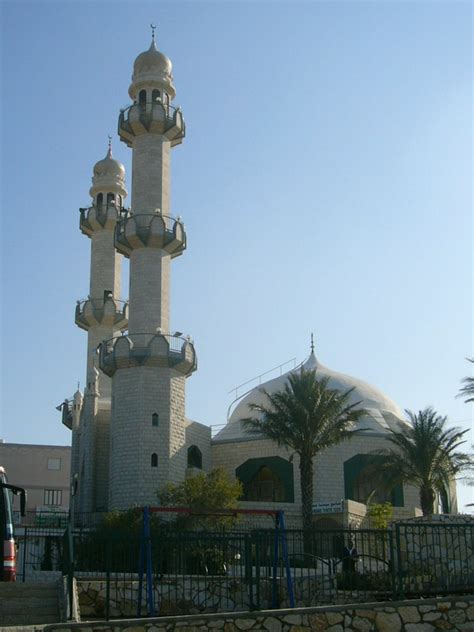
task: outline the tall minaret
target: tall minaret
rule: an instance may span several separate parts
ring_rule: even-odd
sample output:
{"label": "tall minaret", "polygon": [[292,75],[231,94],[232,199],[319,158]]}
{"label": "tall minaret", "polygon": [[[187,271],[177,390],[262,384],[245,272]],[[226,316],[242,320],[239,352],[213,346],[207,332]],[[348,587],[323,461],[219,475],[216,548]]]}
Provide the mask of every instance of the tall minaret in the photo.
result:
{"label": "tall minaret", "polygon": [[88,208],[81,208],[80,231],[91,239],[90,287],[88,299],[77,302],[75,318],[76,325],[88,332],[87,353],[86,384],[79,425],[73,432],[73,465],[78,471],[72,472],[71,481],[77,473],[78,487],[75,511],[88,512],[106,508],[108,474],[107,469],[110,415],[111,379],[98,369],[97,348],[100,342],[117,335],[128,326],[127,315],[128,305],[120,300],[121,284],[121,256],[114,248],[114,233],[117,222],[123,210],[123,202],[127,194],[125,186],[125,170],[122,164],[113,158],[110,141],[106,157],[94,165],[91,191],[92,205]]}
{"label": "tall minaret", "polygon": [[115,248],[130,259],[129,333],[102,344],[100,348],[100,366],[103,372],[112,377],[112,412],[110,454],[109,509],[121,509],[137,504],[156,504],[156,490],[167,482],[178,482],[184,479],[186,470],[185,441],[185,379],[198,367],[193,343],[178,332],[170,334],[169,312],[170,261],[185,251],[186,239],[183,222],[170,216],[170,156],[172,147],[181,143],[185,135],[185,125],[180,109],[170,105],[175,95],[171,61],[156,48],[154,32],[150,48],[139,55],[135,61],[129,93],[133,103],[119,114],[118,135],[133,150],[132,210],[118,222],[115,234]]}

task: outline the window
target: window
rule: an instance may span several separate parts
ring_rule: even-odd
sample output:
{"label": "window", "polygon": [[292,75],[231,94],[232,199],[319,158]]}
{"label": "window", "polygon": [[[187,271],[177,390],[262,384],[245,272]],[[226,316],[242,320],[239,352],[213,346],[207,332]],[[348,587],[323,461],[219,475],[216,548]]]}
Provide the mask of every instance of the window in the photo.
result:
{"label": "window", "polygon": [[108,206],[113,202],[115,201],[115,197],[113,193],[107,193],[107,206]]}
{"label": "window", "polygon": [[156,453],[153,453],[151,456],[151,467],[158,467],[158,457]]}
{"label": "window", "polygon": [[242,500],[253,502],[283,502],[294,503],[294,495],[293,464],[282,458],[277,456],[269,457],[249,459],[236,468],[236,476],[242,482],[244,491]]}
{"label": "window", "polygon": [[139,94],[139,105],[141,106],[145,106],[146,104],[146,90],[141,90]]}
{"label": "window", "polygon": [[159,418],[157,413],[153,413],[152,416],[152,426],[154,427],[158,427],[159,423]]}
{"label": "window", "polygon": [[102,207],[103,201],[103,194],[101,193],[100,192],[97,196],[96,204],[99,209]]}
{"label": "window", "polygon": [[196,445],[193,445],[188,448],[187,455],[187,467],[193,467],[198,469],[202,469],[202,454],[200,450]]}
{"label": "window", "polygon": [[55,470],[57,471],[61,469],[61,458],[48,458],[47,463],[47,469],[50,470]]}
{"label": "window", "polygon": [[276,473],[269,467],[263,466],[245,487],[245,499],[251,501],[274,502],[281,502],[285,500],[285,491],[283,483]]}
{"label": "window", "polygon": [[44,489],[44,505],[56,506],[61,505],[62,501],[62,490]]}
{"label": "window", "polygon": [[344,463],[344,478],[345,498],[366,504],[370,501],[377,503],[389,502],[396,507],[400,507],[404,506],[403,484],[398,484],[392,487],[385,485],[376,477],[374,468],[380,463],[383,463],[384,457],[379,455],[365,454],[356,454]]}
{"label": "window", "polygon": [[158,89],[154,89],[152,92],[152,102],[154,103],[159,99],[160,99],[161,94],[159,90]]}

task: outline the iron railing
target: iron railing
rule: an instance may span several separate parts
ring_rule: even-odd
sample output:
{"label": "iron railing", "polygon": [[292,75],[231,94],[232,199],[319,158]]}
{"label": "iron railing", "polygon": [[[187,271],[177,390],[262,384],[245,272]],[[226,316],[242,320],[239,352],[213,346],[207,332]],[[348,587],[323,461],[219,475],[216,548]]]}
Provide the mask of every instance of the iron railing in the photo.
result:
{"label": "iron railing", "polygon": [[[192,344],[192,340],[190,337],[186,337],[179,335],[168,334],[155,332],[156,333],[133,333],[123,332],[123,337],[129,337],[136,347],[146,347],[154,336],[160,336],[166,339],[168,343],[170,353],[182,354],[184,344]],[[117,341],[122,336],[117,336],[102,342],[103,345],[107,354],[112,352]]]}
{"label": "iron railing", "polygon": [[119,127],[122,122],[129,120],[130,113],[133,111],[138,111],[142,113],[150,114],[153,108],[161,108],[168,119],[173,120],[178,114],[182,116],[182,109],[178,106],[174,106],[161,100],[156,100],[154,101],[150,101],[133,103],[121,109],[119,119]]}
{"label": "iron railing", "polygon": [[158,218],[162,220],[163,224],[163,230],[169,233],[174,233],[179,224],[184,230],[184,225],[181,218],[162,214],[158,212],[152,213],[137,213],[129,212],[128,214],[121,216],[117,229],[117,236],[119,237],[125,234],[126,224],[128,220],[133,218],[137,223],[137,225],[143,224],[143,228],[149,228],[152,221]]}
{"label": "iron railing", "polygon": [[[75,524],[82,524],[63,537],[65,525],[25,527],[20,539],[20,563],[25,569],[62,570],[72,587],[72,577],[86,580],[92,594],[83,597],[88,609],[84,616],[95,618],[110,618],[135,616],[182,614],[289,607],[288,585],[281,547],[275,547],[275,531],[271,529],[252,529],[243,524],[235,523],[204,531],[189,530],[172,523],[152,522],[150,536],[146,539],[150,557],[150,591],[146,590],[140,580],[143,570],[143,545],[139,514],[135,518],[122,521],[121,525],[95,515],[75,517]],[[291,581],[296,607],[375,601],[474,592],[474,524],[412,523],[395,523],[387,530],[366,529],[288,530],[286,536]]]}

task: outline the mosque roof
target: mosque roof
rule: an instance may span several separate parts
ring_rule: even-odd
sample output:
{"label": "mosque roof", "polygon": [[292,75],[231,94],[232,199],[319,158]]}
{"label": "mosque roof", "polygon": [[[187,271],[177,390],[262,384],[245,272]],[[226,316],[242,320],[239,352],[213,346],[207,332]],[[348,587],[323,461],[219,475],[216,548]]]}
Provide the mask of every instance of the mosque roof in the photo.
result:
{"label": "mosque roof", "polygon": [[377,388],[361,380],[332,370],[319,363],[313,350],[306,361],[299,366],[253,389],[243,396],[235,407],[226,425],[214,438],[214,442],[238,440],[255,440],[255,435],[250,435],[244,431],[241,419],[251,416],[257,416],[257,413],[249,408],[250,403],[267,405],[268,401],[262,389],[271,394],[283,389],[290,374],[298,372],[302,368],[306,370],[315,370],[318,378],[325,377],[329,378],[328,387],[342,391],[353,390],[347,403],[360,403],[359,407],[366,410],[367,414],[361,417],[357,423],[358,428],[364,428],[369,432],[383,435],[392,430],[400,430],[400,424],[407,424],[402,412],[398,406],[387,396]]}

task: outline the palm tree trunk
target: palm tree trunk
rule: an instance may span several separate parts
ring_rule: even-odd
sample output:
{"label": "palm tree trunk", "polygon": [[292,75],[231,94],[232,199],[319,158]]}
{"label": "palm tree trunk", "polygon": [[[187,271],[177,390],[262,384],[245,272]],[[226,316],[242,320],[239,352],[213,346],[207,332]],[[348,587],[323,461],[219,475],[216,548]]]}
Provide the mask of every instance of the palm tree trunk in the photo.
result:
{"label": "palm tree trunk", "polygon": [[302,453],[300,456],[300,481],[302,501],[303,527],[305,535],[304,536],[304,544],[305,552],[310,553],[311,545],[312,514],[313,492],[313,463],[312,458],[310,455]]}
{"label": "palm tree trunk", "polygon": [[434,512],[434,508],[435,494],[433,488],[427,484],[421,486],[420,491],[420,502],[423,515],[432,515]]}

